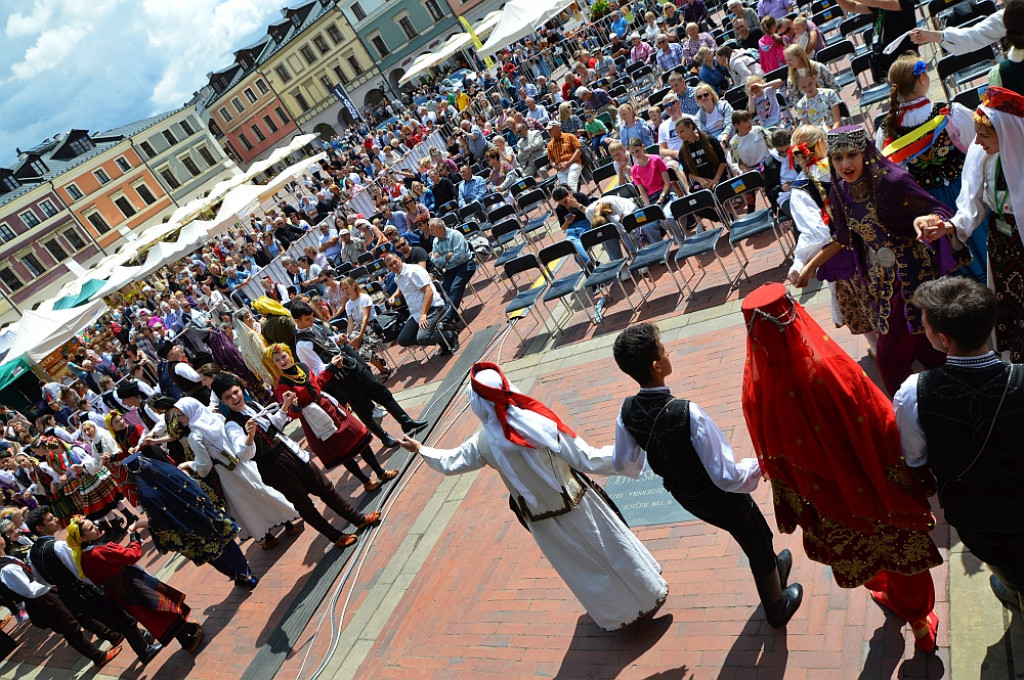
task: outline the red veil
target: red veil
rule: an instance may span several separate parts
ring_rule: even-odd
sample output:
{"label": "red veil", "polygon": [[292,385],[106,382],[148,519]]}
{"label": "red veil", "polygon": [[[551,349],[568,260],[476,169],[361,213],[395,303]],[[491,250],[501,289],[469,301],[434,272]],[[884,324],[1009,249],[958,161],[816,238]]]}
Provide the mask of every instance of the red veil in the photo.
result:
{"label": "red veil", "polygon": [[807,533],[802,505],[807,504],[824,517],[863,534],[879,534],[883,524],[910,531],[928,532],[935,523],[922,484],[904,462],[891,402],[865,373],[787,293],[783,285],[776,283],[760,287],[744,299],[742,307],[748,330],[747,360],[744,373],[742,403],[745,418],[762,470],[775,489],[776,517],[781,531],[793,531],[798,521]]}

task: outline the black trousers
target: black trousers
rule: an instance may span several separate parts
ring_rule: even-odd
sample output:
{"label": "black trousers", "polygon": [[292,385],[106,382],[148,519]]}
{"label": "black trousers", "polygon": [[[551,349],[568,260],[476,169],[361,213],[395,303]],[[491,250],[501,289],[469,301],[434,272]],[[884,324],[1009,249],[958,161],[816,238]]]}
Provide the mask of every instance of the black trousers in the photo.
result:
{"label": "black trousers", "polygon": [[768,575],[777,568],[776,557],[773,546],[773,534],[764,516],[750,494],[730,493],[722,491],[716,487],[696,495],[686,495],[682,492],[670,490],[673,496],[685,509],[698,518],[731,534],[747,556],[753,575],[758,578]]}
{"label": "black trousers", "polygon": [[96,664],[105,658],[105,653],[87,639],[83,631],[83,626],[101,638],[109,641],[117,638],[117,633],[88,614],[79,614],[77,618],[64,604],[55,592],[49,592],[37,598],[25,598],[25,607],[33,625],[43,629],[49,629],[63,637],[68,645]]}
{"label": "black trousers", "polygon": [[954,525],[962,542],[977,558],[999,570],[1001,580],[1009,579],[1013,581],[1005,584],[1017,590],[1024,588],[1024,532],[990,532],[958,527]]}
{"label": "black trousers", "polygon": [[311,462],[305,463],[283,445],[279,445],[267,456],[257,458],[257,466],[261,476],[266,483],[280,492],[294,507],[304,521],[333,542],[344,533],[332,526],[315,507],[311,497],[317,497],[344,519],[355,525],[361,524],[366,516],[357,512],[350,503],[337,492],[334,486],[322,471]]}
{"label": "black trousers", "polygon": [[[69,609],[82,627],[104,639],[110,640],[107,634],[110,630],[123,635],[135,653],[140,654],[146,649],[147,644],[138,625],[137,619],[108,598],[101,596],[90,601],[83,608],[81,605],[73,607],[69,604]],[[62,596],[58,589],[58,597]],[[99,628],[95,627],[98,622]]]}

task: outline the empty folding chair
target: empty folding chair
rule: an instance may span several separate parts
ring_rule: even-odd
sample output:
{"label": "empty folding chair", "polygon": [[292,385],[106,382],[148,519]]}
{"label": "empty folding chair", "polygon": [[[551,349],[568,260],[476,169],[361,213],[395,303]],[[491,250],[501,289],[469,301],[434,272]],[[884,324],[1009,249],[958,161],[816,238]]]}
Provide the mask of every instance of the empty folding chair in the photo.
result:
{"label": "empty folding chair", "polygon": [[[687,262],[696,274],[690,258],[713,253],[731,285],[735,283],[717,250],[717,244],[725,228],[719,227],[705,230],[701,219],[711,215],[716,215],[721,219],[716,198],[710,190],[703,189],[671,202],[670,209],[677,221],[684,217],[694,216],[698,230],[693,234],[687,235],[676,254],[675,259],[676,266],[682,276],[681,267],[682,263]],[[683,275],[683,280],[692,297],[694,292],[687,278]]]}
{"label": "empty folding chair", "polygon": [[609,259],[603,263],[596,252],[597,247],[613,241],[621,242],[620,225],[610,223],[588,230],[580,235],[580,242],[594,266],[582,285],[588,289],[594,287],[599,288],[617,284],[624,298],[628,301],[635,312],[637,308],[630,294],[626,291],[621,278],[621,273],[625,270],[636,288],[636,280],[628,269],[629,262],[628,258]]}
{"label": "empty folding chair", "polygon": [[363,265],[373,261],[376,258],[372,252],[366,252],[361,254],[357,258],[357,262],[361,265]]}
{"label": "empty folding chair", "polygon": [[723,219],[729,226],[729,242],[737,250],[741,264],[741,271],[745,273],[749,260],[743,248],[743,242],[768,231],[774,232],[784,259],[789,256],[783,242],[784,236],[771,209],[766,207],[741,216],[732,205],[732,199],[744,197],[751,192],[760,192],[767,203],[763,176],[755,171],[751,171],[723,182],[715,188],[715,195],[722,212]]}
{"label": "empty folding chair", "polygon": [[936,69],[948,101],[966,85],[986,76],[991,68],[995,63],[995,55],[990,45],[967,54],[945,56],[939,59]]}
{"label": "empty folding chair", "polygon": [[871,54],[866,54],[852,58],[852,69],[856,77],[859,97],[859,104],[862,114],[866,116],[866,111],[879,104],[889,102],[891,88],[888,83],[875,84],[871,66]]}
{"label": "empty folding chair", "polygon": [[529,212],[547,202],[547,197],[543,190],[536,188],[528,191],[520,195],[518,202],[521,219],[525,222],[522,232],[528,242],[531,234],[547,227],[547,223],[553,215],[553,211],[545,210],[539,215],[533,218],[529,218]]}
{"label": "empty folding chair", "polygon": [[[493,227],[491,231],[491,240],[501,248],[501,252],[494,263],[495,271],[508,262],[520,256],[527,244],[518,244],[514,242],[521,233],[522,225],[516,218],[509,218]],[[497,281],[502,282],[502,277],[496,276]]]}
{"label": "empty folding chair", "polygon": [[[671,251],[675,241],[671,239],[662,239],[639,248],[633,257],[628,269],[631,274],[641,275],[646,272],[651,279],[648,284],[652,293],[654,289],[653,278],[649,272],[650,267],[659,264],[665,265],[682,295],[683,290],[671,264]],[[623,220],[623,227],[629,233],[643,225],[659,222],[668,222],[660,206],[648,206],[626,216]],[[649,294],[642,294],[645,301]]]}
{"label": "empty folding chair", "polygon": [[[516,295],[506,306],[505,313],[509,315],[524,311],[528,314],[533,313],[548,332],[554,335],[548,326],[546,318],[537,311],[536,304],[546,293],[549,283],[546,272],[535,254],[529,253],[520,256],[505,263],[504,268],[506,274]],[[519,275],[535,270],[539,276],[536,280],[529,277],[525,286],[519,284]],[[525,344],[525,339],[516,327],[516,323],[511,324],[521,342]]]}
{"label": "empty folding chair", "polygon": [[[549,281],[549,285],[543,297],[545,303],[562,299],[571,294],[585,311],[588,307],[580,293],[580,285],[587,275],[586,271],[579,260],[579,256],[573,243],[567,240],[562,240],[540,250],[538,258],[545,267]],[[565,258],[571,258],[580,263],[581,268],[569,274],[557,278],[552,268],[553,264]],[[590,302],[589,307],[595,311],[590,318],[595,324],[600,322],[595,303],[588,293],[584,291],[585,298]],[[561,329],[561,324],[554,320],[555,324]],[[566,305],[571,318],[572,310]]]}
{"label": "empty folding chair", "polygon": [[[845,57],[853,58],[856,54],[856,50],[852,40],[844,39],[819,50],[815,57],[816,60],[827,65],[835,76],[840,89],[856,82],[856,75],[850,70],[840,71],[837,64]],[[870,16],[868,15],[854,15],[858,16]]]}

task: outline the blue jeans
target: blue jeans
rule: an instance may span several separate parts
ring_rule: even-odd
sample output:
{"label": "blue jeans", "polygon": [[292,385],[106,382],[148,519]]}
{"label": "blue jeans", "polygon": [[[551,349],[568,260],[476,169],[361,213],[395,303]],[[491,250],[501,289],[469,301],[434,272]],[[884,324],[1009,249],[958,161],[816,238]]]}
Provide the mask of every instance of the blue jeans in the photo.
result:
{"label": "blue jeans", "polygon": [[592,228],[589,220],[583,220],[579,221],[574,221],[571,226],[565,228],[566,237],[574,246],[577,252],[580,265],[585,266],[590,260],[580,240],[581,235]]}
{"label": "blue jeans", "polygon": [[464,296],[466,287],[476,267],[471,259],[459,265],[448,269],[443,274],[442,288],[451,301],[451,305],[442,320],[447,321],[453,320],[456,316],[455,309],[459,307]]}

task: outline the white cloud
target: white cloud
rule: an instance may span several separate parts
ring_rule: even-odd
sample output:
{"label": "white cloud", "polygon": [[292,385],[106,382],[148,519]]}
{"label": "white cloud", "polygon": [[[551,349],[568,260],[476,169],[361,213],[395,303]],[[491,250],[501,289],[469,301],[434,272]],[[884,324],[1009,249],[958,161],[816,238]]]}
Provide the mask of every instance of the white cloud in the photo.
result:
{"label": "white cloud", "polygon": [[260,38],[268,23],[280,17],[279,10],[288,0],[134,0],[36,0],[31,4],[0,2],[0,21],[6,38],[0,56],[0,164],[7,165],[14,161],[15,147],[27,148],[54,134],[73,128],[104,130],[180,106],[207,82],[206,74],[231,64],[234,51]]}

